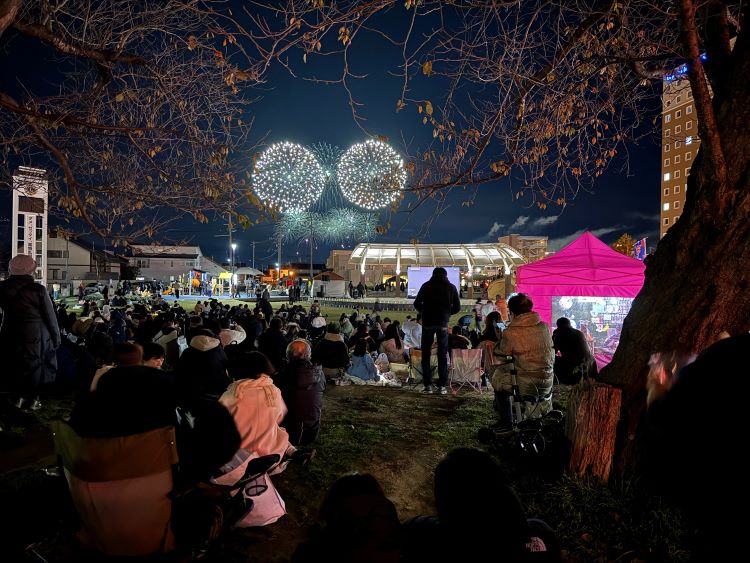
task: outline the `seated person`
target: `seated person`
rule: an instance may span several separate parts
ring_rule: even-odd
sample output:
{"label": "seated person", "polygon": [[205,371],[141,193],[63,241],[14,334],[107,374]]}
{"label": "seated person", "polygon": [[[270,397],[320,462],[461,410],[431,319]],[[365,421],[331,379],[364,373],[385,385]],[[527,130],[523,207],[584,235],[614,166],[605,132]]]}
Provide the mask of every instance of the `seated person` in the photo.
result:
{"label": "seated person", "polygon": [[389,361],[395,363],[405,363],[409,360],[405,354],[404,347],[398,331],[398,326],[393,323],[389,323],[386,328],[384,338],[379,348],[380,353],[385,353]]}
{"label": "seated person", "polygon": [[218,338],[209,329],[201,329],[192,339],[189,346],[183,353],[179,360],[175,374],[175,381],[181,403],[189,407],[202,400],[217,400],[228,387],[230,380],[227,372],[228,360]]}
{"label": "seated person", "polygon": [[557,328],[552,334],[553,347],[557,353],[554,362],[554,372],[560,383],[572,385],[576,384],[584,377],[594,377],[597,372],[597,366],[584,335],[582,332],[572,327],[569,319],[562,317],[556,321]]}
{"label": "seated person", "polygon": [[479,338],[479,342],[488,341],[495,342],[499,342],[499,337],[503,332],[496,326],[500,321],[500,316],[498,312],[494,311],[489,313],[485,319],[485,324],[483,332]]}
{"label": "seated person", "polygon": [[461,327],[459,325],[455,325],[452,329],[449,335],[448,340],[448,346],[449,350],[456,349],[469,349],[472,347],[470,341],[467,337],[463,336]]}
{"label": "seated person", "polygon": [[378,372],[373,359],[367,349],[367,339],[360,339],[355,345],[351,360],[351,365],[348,370],[349,376],[358,378],[364,381],[375,381],[379,380]]}
{"label": "seated person", "polygon": [[324,337],[317,342],[313,351],[312,358],[312,363],[321,366],[325,375],[327,380],[337,380],[343,376],[350,363],[348,348],[343,339],[340,333],[340,325],[336,322],[330,322],[327,327],[327,331]]}
{"label": "seated person", "polygon": [[311,346],[306,340],[296,340],[288,345],[286,352],[287,364],[283,371],[277,375],[275,381],[281,390],[283,399],[288,408],[288,412],[283,421],[282,426],[288,431],[290,442],[294,445],[305,445],[316,441],[319,435],[323,393],[325,386],[325,377],[320,366],[316,366],[311,363]]}
{"label": "seated person", "polygon": [[245,341],[247,335],[243,327],[226,317],[225,317],[220,320],[221,328],[218,335],[222,345],[225,348],[231,345],[238,345]]}
{"label": "seated person", "polygon": [[270,376],[272,368],[267,358],[260,352],[249,352],[238,356],[231,366],[230,373],[235,380],[228,388],[219,400],[231,413],[241,438],[240,448],[254,452],[259,456],[277,454],[283,459],[286,453],[290,455],[296,450],[289,444],[289,434],[280,424],[288,412],[280,391],[275,385]]}
{"label": "seated person", "polygon": [[98,369],[95,374],[90,386],[90,391],[95,391],[101,377],[111,369],[116,366],[135,366],[142,365],[143,361],[143,349],[140,345],[132,343],[114,344],[109,361],[105,361],[105,365]]}
{"label": "seated person", "polygon": [[[448,453],[435,469],[434,492],[437,517],[419,516],[404,522],[404,547],[402,553],[404,563],[427,561],[447,562],[452,561],[491,562],[499,561],[524,563],[536,561],[560,562],[561,558],[559,546],[551,529],[540,520],[527,520],[520,501],[501,468],[485,451],[469,448],[457,448]],[[468,474],[486,485],[480,494],[470,494],[458,485]],[[490,545],[483,541],[447,542],[441,540],[449,535],[456,537],[493,538]]]}
{"label": "seated person", "polygon": [[385,495],[379,483],[372,475],[355,473],[342,477],[334,482],[321,507],[320,516],[324,524],[323,528],[314,532],[310,539],[299,545],[292,558],[293,563],[312,563],[325,562],[340,563],[357,561],[396,563],[400,562],[400,524],[395,506]]}
{"label": "seated person", "polygon": [[258,338],[258,344],[257,349],[267,357],[271,363],[274,369],[274,373],[281,370],[284,366],[285,356],[286,349],[288,345],[283,329],[283,321],[278,317],[273,317],[270,321],[269,328],[262,333]]}
{"label": "seated person", "polygon": [[[537,397],[535,402],[523,402],[521,407],[525,417],[539,417],[551,410],[551,397],[553,381],[554,350],[548,324],[542,321],[538,313],[532,311],[533,303],[526,294],[520,293],[509,299],[508,306],[512,320],[509,326],[503,331],[501,340],[494,346],[494,356],[502,361],[509,356],[513,356],[513,362],[517,370],[517,380],[521,394]],[[491,380],[495,393],[495,406],[498,412],[501,424],[509,426],[512,422],[511,364],[502,363],[495,367]]]}
{"label": "seated person", "polygon": [[162,346],[153,342],[148,342],[143,347],[143,365],[161,370],[165,357],[165,352]]}
{"label": "seated person", "polygon": [[368,349],[371,345],[371,338],[367,326],[364,322],[358,322],[356,330],[352,334],[349,339],[347,343],[349,350],[353,349],[355,345],[360,339],[364,339],[368,340]]}

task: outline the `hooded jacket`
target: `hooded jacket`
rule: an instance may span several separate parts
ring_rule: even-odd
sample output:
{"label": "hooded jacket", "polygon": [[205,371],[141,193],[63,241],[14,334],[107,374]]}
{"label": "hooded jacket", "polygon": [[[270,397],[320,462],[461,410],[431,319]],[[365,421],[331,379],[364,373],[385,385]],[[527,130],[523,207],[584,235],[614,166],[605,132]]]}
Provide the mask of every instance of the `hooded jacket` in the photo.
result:
{"label": "hooded jacket", "polygon": [[255,452],[258,456],[262,456],[276,453],[283,457],[289,445],[289,436],[286,430],[279,426],[288,412],[280,391],[268,375],[263,374],[258,379],[243,379],[232,383],[219,400],[231,413],[241,437],[241,447]]}
{"label": "hooded jacket", "polygon": [[3,367],[3,376],[0,380],[1,386],[15,392],[33,393],[39,386],[54,382],[57,366],[55,350],[60,346],[61,337],[53,306],[45,287],[35,282],[31,275],[13,275],[8,279],[0,283],[0,308],[3,312],[3,319],[0,328],[0,352],[5,363]]}
{"label": "hooded jacket", "polygon": [[294,360],[289,362],[278,378],[278,384],[285,402],[289,410],[282,424],[289,433],[290,442],[295,445],[302,445],[314,442],[317,438],[319,433],[323,394],[325,387],[325,377],[320,366],[316,366],[307,360]]}
{"label": "hooded jacket", "polygon": [[433,272],[432,277],[421,286],[414,302],[415,309],[422,314],[422,326],[427,327],[440,327],[447,328],[451,315],[458,313],[461,307],[460,300],[456,287],[448,280],[447,273]]}
{"label": "hooded jacket", "polygon": [[199,335],[192,338],[188,347],[178,361],[175,380],[180,401],[188,406],[193,403],[200,400],[216,400],[222,395],[229,385],[230,379],[227,373],[228,361],[226,355],[220,345],[219,339],[204,335]]}
{"label": "hooded jacket", "polygon": [[535,311],[516,316],[503,332],[501,340],[495,345],[494,354],[497,357],[513,356],[519,377],[529,377],[539,379],[552,379],[555,353],[549,327]]}

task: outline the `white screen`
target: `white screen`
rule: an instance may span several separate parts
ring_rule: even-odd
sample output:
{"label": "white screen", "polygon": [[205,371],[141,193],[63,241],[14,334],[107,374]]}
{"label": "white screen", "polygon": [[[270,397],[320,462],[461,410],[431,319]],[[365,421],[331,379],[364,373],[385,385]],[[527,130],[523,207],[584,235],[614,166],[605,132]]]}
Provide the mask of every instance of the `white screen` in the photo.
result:
{"label": "white screen", "polygon": [[[407,276],[408,274],[408,287],[407,296],[410,298],[415,298],[419,290],[424,283],[431,278],[434,267],[408,267]],[[456,288],[460,292],[460,267],[444,267],[448,275],[448,279]]]}

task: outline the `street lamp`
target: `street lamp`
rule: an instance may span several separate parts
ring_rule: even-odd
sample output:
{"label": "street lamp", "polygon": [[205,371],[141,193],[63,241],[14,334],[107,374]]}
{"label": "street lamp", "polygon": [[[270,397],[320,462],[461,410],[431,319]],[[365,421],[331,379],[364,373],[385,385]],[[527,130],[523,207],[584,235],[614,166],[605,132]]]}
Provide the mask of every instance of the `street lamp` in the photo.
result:
{"label": "street lamp", "polygon": [[235,267],[234,268],[235,262],[235,252],[237,247],[237,243],[231,243],[231,247],[232,251],[231,256],[231,269],[230,290],[230,294],[234,288],[236,291]]}

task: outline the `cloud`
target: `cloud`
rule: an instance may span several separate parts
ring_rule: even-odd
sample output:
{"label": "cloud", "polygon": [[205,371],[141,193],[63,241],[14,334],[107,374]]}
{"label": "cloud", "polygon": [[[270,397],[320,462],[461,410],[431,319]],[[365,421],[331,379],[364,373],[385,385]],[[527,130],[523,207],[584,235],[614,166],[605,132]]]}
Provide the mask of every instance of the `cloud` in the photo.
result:
{"label": "cloud", "polygon": [[[588,230],[589,229],[581,229],[571,234],[563,237],[548,240],[548,246],[551,251],[558,251]],[[608,227],[592,230],[590,231],[594,236],[599,237],[606,235],[610,233],[619,231],[623,232],[627,231],[627,227],[619,226]]]}
{"label": "cloud", "polygon": [[495,222],[494,222],[491,228],[487,234],[484,236],[488,237],[492,237],[496,235],[505,225]]}
{"label": "cloud", "polygon": [[626,217],[633,219],[643,220],[656,223],[659,223],[660,219],[659,213],[649,214],[637,211],[626,213]]}
{"label": "cloud", "polygon": [[558,220],[559,216],[555,215],[540,218],[533,221],[532,226],[535,227],[540,227],[550,225],[554,223]]}
{"label": "cloud", "polygon": [[515,229],[519,229],[525,226],[529,219],[529,216],[518,216],[515,221],[509,228],[510,231],[513,231]]}

